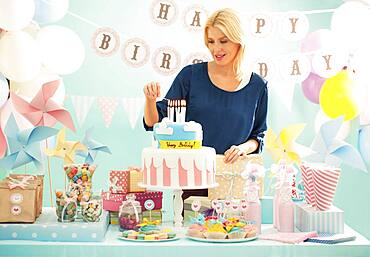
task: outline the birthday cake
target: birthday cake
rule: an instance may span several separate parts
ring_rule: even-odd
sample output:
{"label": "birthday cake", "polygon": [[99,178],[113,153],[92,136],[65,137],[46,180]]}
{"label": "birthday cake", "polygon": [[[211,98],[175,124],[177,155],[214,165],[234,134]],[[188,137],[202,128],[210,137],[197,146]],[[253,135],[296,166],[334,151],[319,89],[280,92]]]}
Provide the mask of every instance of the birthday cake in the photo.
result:
{"label": "birthday cake", "polygon": [[185,122],[185,117],[186,109],[182,100],[174,100],[179,102],[177,107],[176,102],[170,101],[168,109],[168,116],[158,123],[153,126],[154,145],[143,149],[142,154],[143,180],[143,185],[177,189],[175,188],[187,189],[208,188],[216,185],[215,178],[215,164],[216,154],[215,149],[208,147],[203,147],[202,144],[203,133],[201,124],[193,121]]}

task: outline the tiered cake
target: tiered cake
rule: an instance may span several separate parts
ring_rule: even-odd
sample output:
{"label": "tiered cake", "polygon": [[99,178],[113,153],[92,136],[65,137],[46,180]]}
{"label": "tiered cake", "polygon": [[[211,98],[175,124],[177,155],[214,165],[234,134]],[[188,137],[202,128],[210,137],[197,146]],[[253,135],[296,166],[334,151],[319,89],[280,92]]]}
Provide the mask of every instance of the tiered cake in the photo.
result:
{"label": "tiered cake", "polygon": [[166,117],[159,123],[155,124],[153,129],[156,142],[156,146],[144,148],[142,152],[143,181],[146,186],[157,186],[167,188],[180,189],[186,189],[207,188],[215,184],[215,160],[216,154],[214,149],[209,147],[202,147],[202,128],[200,124],[193,121],[180,123],[171,121]]}

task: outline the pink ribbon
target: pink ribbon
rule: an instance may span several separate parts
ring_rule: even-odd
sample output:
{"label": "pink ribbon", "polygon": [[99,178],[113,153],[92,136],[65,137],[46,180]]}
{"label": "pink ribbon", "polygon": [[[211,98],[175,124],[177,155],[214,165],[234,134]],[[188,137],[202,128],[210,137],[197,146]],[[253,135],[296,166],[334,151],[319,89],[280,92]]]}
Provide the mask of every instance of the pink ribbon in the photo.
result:
{"label": "pink ribbon", "polygon": [[11,190],[18,187],[22,189],[26,189],[27,185],[29,185],[29,184],[28,180],[32,180],[35,179],[31,176],[26,176],[22,177],[22,180],[20,180],[10,177],[9,178],[8,186]]}

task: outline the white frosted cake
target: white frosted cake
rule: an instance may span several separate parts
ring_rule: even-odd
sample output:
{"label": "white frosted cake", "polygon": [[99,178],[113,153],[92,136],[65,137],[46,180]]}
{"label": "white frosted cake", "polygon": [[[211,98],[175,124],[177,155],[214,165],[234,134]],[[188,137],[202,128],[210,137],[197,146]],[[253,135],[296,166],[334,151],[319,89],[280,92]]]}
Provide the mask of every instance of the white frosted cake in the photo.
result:
{"label": "white frosted cake", "polygon": [[143,182],[144,186],[150,186],[168,188],[195,189],[200,188],[208,188],[216,185],[215,178],[215,164],[216,154],[215,149],[208,147],[202,147],[202,140],[203,134],[201,124],[192,121],[188,122],[174,122],[165,117],[162,121],[154,125],[153,130],[154,138],[156,142],[154,146],[150,147],[144,148],[142,152]]}

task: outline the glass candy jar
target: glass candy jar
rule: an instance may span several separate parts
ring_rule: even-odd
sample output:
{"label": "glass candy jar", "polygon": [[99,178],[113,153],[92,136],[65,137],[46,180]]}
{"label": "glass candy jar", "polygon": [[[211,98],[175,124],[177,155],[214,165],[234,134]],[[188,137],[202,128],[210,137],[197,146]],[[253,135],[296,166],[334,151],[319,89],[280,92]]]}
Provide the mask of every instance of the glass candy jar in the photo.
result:
{"label": "glass candy jar", "polygon": [[85,202],[81,202],[82,212],[82,219],[86,222],[98,222],[102,213],[102,201],[100,196],[93,196],[89,201]]}
{"label": "glass candy jar", "polygon": [[119,209],[119,220],[120,228],[123,230],[136,230],[138,229],[137,225],[141,222],[142,218],[142,209],[140,203],[134,199],[136,198],[134,194],[128,194],[125,201],[123,201]]}
{"label": "glass candy jar", "polygon": [[58,219],[59,222],[72,222],[75,220],[77,213],[77,203],[76,198],[72,197],[68,197],[65,193],[57,189],[56,194],[56,212]]}

